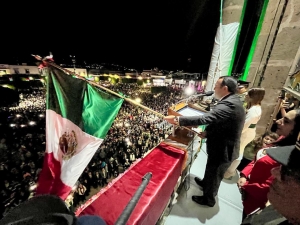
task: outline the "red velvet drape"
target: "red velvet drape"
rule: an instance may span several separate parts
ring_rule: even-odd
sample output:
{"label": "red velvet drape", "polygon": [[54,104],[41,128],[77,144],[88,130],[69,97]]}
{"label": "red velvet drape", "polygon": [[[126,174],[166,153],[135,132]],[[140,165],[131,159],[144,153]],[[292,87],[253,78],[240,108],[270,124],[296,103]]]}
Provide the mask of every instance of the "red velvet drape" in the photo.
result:
{"label": "red velvet drape", "polygon": [[152,178],[135,208],[127,224],[131,225],[136,224],[150,225],[156,223],[169,200],[179,177],[181,173],[182,165],[184,162],[186,152],[180,149],[162,143],[154,149],[153,149],[151,153],[130,168],[110,186],[110,185],[104,190],[96,196],[89,200],[86,205],[80,208],[76,213],[76,215],[97,215],[103,218],[108,225],[115,223],[140,185],[143,177],[147,172],[151,172],[153,174]]}

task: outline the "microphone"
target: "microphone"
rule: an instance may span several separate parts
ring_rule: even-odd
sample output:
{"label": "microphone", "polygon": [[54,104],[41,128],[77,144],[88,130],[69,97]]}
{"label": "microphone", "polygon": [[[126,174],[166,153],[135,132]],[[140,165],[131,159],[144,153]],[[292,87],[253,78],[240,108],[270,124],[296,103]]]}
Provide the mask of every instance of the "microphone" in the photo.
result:
{"label": "microphone", "polygon": [[190,96],[192,97],[199,97],[206,96],[210,96],[214,94],[214,91],[209,91],[201,94],[195,95]]}
{"label": "microphone", "polygon": [[210,96],[214,94],[214,91],[209,91],[205,93],[203,93],[205,97],[206,96]]}
{"label": "microphone", "polygon": [[183,99],[180,101],[175,104],[178,104],[185,101],[186,103],[194,98],[198,97],[209,96],[213,95],[214,93],[214,91],[209,91],[204,93],[196,95],[191,95],[190,97]]}

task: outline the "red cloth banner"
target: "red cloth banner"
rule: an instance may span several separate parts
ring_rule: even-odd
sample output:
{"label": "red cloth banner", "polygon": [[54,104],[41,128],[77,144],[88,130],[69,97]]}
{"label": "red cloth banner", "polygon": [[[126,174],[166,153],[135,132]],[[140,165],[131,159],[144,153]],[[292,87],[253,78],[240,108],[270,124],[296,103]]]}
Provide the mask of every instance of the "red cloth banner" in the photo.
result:
{"label": "red cloth banner", "polygon": [[186,151],[162,143],[154,149],[144,158],[132,166],[123,174],[117,178],[103,190],[100,191],[97,195],[92,197],[87,203],[79,208],[76,212],[76,216],[89,215],[97,215],[103,218],[108,225],[111,225],[115,223],[139,187],[142,181],[142,177],[148,172],[152,172],[152,178],[149,183],[131,215],[127,224],[134,225],[132,224],[146,225],[155,224],[159,218],[167,204],[170,198],[178,179],[181,174],[181,169],[184,162]]}

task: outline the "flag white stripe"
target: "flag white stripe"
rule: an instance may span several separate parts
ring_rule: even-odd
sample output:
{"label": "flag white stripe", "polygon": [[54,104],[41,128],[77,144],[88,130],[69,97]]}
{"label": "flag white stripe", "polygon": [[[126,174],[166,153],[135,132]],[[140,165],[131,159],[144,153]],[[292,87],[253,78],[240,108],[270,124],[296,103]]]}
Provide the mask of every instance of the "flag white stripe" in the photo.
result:
{"label": "flag white stripe", "polygon": [[[53,110],[46,110],[46,124],[47,128],[46,139],[47,137],[46,146],[46,153],[53,153],[55,159],[61,163],[61,179],[63,183],[71,187],[75,184],[82,172],[86,167],[92,158],[96,151],[103,141],[104,140],[90,135],[82,131],[79,127],[69,120],[65,118],[63,118]],[[69,159],[64,159],[64,154],[61,149],[59,144],[59,140],[65,132],[71,132],[73,131],[75,132],[76,140],[77,145],[75,154]]]}

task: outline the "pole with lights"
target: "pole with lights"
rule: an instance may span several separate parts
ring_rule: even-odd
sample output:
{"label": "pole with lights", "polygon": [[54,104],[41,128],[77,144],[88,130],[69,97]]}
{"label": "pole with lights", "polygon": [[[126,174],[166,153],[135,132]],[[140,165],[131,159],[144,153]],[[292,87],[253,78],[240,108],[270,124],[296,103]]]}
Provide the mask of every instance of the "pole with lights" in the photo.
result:
{"label": "pole with lights", "polygon": [[76,72],[76,60],[75,55],[72,56],[71,54],[70,56],[72,60],[74,71],[75,74]]}

